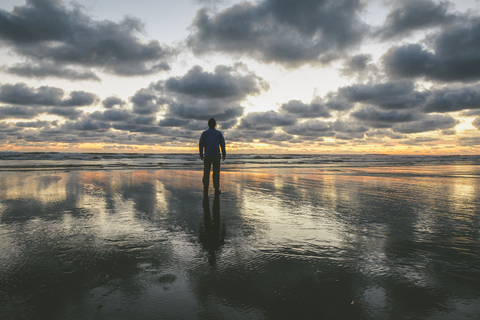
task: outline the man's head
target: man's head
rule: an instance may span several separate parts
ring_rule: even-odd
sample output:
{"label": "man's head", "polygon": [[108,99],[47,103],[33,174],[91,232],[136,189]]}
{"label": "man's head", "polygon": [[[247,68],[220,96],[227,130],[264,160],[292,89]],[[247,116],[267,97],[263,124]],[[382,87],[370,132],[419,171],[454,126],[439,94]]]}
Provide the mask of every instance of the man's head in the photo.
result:
{"label": "man's head", "polygon": [[216,124],[216,120],[214,118],[210,118],[208,122],[208,126],[211,128],[215,128]]}

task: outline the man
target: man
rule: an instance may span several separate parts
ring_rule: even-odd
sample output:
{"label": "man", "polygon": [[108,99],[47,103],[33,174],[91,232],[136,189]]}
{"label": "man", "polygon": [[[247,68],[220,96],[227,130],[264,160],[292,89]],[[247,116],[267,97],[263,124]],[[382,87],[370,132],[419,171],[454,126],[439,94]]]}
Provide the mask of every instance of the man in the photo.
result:
{"label": "man", "polygon": [[[219,195],[221,193],[219,188],[220,172],[220,156],[224,161],[226,156],[224,137],[221,132],[215,129],[216,123],[215,119],[211,118],[208,122],[209,129],[203,132],[199,141],[199,147],[200,159],[204,161],[204,173],[203,177],[204,193],[208,194],[210,170],[213,163],[213,182],[215,190],[215,195]],[[221,149],[221,153],[220,155],[219,145]]]}

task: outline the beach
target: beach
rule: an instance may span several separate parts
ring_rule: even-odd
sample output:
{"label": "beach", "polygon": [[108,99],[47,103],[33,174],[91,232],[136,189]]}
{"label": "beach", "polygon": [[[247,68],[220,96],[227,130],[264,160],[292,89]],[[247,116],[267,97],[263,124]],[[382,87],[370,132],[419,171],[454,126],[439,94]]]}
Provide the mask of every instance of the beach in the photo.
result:
{"label": "beach", "polygon": [[201,162],[196,156],[128,157],[114,156],[97,158],[93,155],[65,158],[56,154],[40,159],[40,155],[5,154],[0,177],[0,319],[473,319],[480,314],[480,171],[476,158],[431,157],[427,159],[366,156],[333,157],[321,162],[319,158],[287,156],[235,157],[222,163],[220,196],[215,198],[212,186],[208,197],[203,196]]}

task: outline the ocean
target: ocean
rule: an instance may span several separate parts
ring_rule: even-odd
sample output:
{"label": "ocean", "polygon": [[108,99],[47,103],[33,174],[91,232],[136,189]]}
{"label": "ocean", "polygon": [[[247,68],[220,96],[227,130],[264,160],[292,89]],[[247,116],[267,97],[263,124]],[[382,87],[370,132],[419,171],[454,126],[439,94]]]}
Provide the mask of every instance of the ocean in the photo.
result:
{"label": "ocean", "polygon": [[[196,169],[201,168],[198,154],[169,154],[135,153],[40,153],[0,152],[0,170],[41,170],[64,169],[73,170],[86,169],[93,170],[138,169],[176,169],[181,168]],[[224,170],[235,170],[258,167],[267,168],[307,167],[318,168],[375,167],[431,166],[450,165],[476,165],[480,163],[480,155],[456,155],[436,156],[414,155],[387,155],[379,154],[363,155],[355,154],[351,155],[291,154],[229,154],[226,162],[222,163]]]}
{"label": "ocean", "polygon": [[321,155],[229,155],[221,165],[221,196],[214,196],[213,187],[206,197],[202,191],[202,163],[196,154],[21,153],[1,152],[0,160],[0,319],[477,319],[480,312],[480,156]]}

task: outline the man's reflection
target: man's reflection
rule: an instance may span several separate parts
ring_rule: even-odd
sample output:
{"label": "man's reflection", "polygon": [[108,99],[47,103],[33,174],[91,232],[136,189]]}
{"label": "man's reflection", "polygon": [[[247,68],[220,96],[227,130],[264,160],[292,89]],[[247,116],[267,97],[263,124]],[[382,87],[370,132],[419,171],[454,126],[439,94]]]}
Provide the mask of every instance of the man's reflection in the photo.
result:
{"label": "man's reflection", "polygon": [[216,261],[216,251],[219,250],[224,243],[225,235],[225,225],[221,224],[220,217],[220,212],[219,195],[215,195],[213,203],[213,221],[210,212],[209,198],[207,193],[203,199],[204,221],[203,225],[201,225],[199,239],[202,244],[203,248],[208,252],[208,260],[210,265],[215,265]]}

